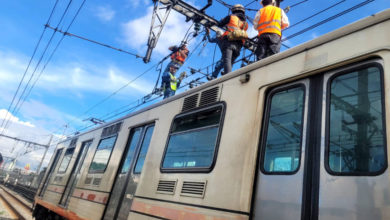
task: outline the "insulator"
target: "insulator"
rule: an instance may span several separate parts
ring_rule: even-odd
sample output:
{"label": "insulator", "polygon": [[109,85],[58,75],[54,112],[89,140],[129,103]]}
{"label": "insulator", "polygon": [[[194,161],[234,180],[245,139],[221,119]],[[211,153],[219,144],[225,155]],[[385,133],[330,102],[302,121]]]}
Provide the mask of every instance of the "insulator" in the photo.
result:
{"label": "insulator", "polygon": [[198,32],[200,31],[201,27],[202,26],[198,23],[195,23],[194,28],[195,31]]}

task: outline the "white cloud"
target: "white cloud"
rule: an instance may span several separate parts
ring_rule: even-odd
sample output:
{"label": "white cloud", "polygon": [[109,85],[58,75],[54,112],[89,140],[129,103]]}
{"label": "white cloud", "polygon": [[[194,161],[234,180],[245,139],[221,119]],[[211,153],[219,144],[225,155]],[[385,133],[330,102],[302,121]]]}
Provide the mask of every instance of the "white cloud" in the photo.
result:
{"label": "white cloud", "polygon": [[254,29],[252,24],[249,23],[248,30],[247,29],[248,35],[249,36],[247,37],[252,38],[258,35],[258,31]]}
{"label": "white cloud", "polygon": [[[67,63],[66,66],[61,65],[57,65],[53,67],[47,68],[36,85],[34,89],[42,89],[62,93],[65,89],[69,94],[69,91],[82,97],[82,92],[105,93],[110,93],[123,86],[133,79],[137,75],[126,72],[115,66],[106,66],[84,62],[85,63]],[[16,54],[0,52],[0,88],[2,88],[2,92],[0,94],[0,98],[8,102],[10,102],[27,65],[27,58]],[[137,83],[133,83],[129,85],[126,91],[131,91],[136,94],[146,94],[150,92],[153,87],[153,83],[138,78]],[[30,77],[28,74],[26,77]]]}
{"label": "white cloud", "polygon": [[[180,44],[188,29],[191,25],[191,22],[185,22],[185,17],[182,15],[174,11],[171,11],[157,44],[156,48],[154,49],[154,53],[157,53],[161,55],[165,55],[169,53],[168,47],[174,45]],[[122,25],[122,30],[124,39],[123,40],[126,44],[140,52],[145,52],[147,47],[146,46],[149,35],[150,26],[152,17],[153,7],[148,7],[145,16],[132,20],[127,22]]]}
{"label": "white cloud", "polygon": [[27,122],[22,121],[18,118],[14,116],[9,112],[5,109],[0,109],[0,120],[3,121],[5,119],[10,121],[10,123],[15,123],[23,125],[29,127],[36,127],[32,123],[27,121]]}
{"label": "white cloud", "polygon": [[[31,170],[35,171],[39,164],[44,153],[44,148],[37,145],[30,144],[30,145],[22,141],[16,141],[10,138],[0,137],[0,152],[4,156],[13,158],[17,157],[17,167],[21,168],[28,163],[31,165]],[[3,134],[8,136],[44,145],[49,143],[51,136],[51,132],[39,126],[35,123],[21,120],[17,117],[9,113],[8,118],[11,118],[10,123]],[[54,115],[47,107],[42,108],[42,105],[36,105],[41,107],[33,107],[32,103],[27,103],[28,108],[32,108],[30,112],[23,112],[30,117],[32,116],[29,113],[36,111],[36,114],[41,111],[40,115],[49,114],[49,119],[48,121],[55,120],[50,115]],[[47,165],[51,157],[53,150],[60,139],[64,139],[63,135],[53,134],[53,138],[51,140],[51,146],[43,162],[43,166]],[[7,112],[5,109],[0,109],[0,119],[2,120]]]}
{"label": "white cloud", "polygon": [[127,3],[130,7],[135,8],[136,8],[141,5],[141,2],[143,6],[145,6],[149,5],[151,1],[149,0],[128,0]]}
{"label": "white cloud", "polygon": [[95,9],[95,14],[98,18],[104,22],[106,22],[111,21],[114,17],[116,13],[111,7],[112,6],[97,6]]}

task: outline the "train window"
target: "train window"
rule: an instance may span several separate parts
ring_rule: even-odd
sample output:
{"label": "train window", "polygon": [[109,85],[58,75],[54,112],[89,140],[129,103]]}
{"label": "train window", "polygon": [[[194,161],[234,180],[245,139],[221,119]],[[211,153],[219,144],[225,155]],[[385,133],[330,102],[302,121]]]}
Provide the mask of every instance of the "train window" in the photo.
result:
{"label": "train window", "polygon": [[302,128],[304,105],[304,86],[299,86],[273,92],[270,95],[269,105],[266,117],[265,116],[266,122],[265,130],[266,138],[264,142],[264,149],[263,156],[262,171],[269,174],[288,173],[293,173],[297,171],[299,167],[300,161],[302,133]]}
{"label": "train window", "polygon": [[207,171],[212,167],[216,153],[218,137],[220,132],[221,123],[222,119],[223,105],[219,103],[219,105],[202,110],[176,117],[173,122],[164,158],[162,164],[162,170],[167,171],[173,171],[176,169],[194,169],[202,171]]}
{"label": "train window", "polygon": [[113,149],[117,137],[116,135],[111,137],[100,140],[100,142],[98,146],[91,164],[89,169],[89,173],[102,173],[104,172],[106,168]]}
{"label": "train window", "polygon": [[382,171],[386,168],[387,162],[385,148],[385,134],[383,104],[383,95],[381,77],[381,69],[377,66],[370,66],[346,73],[341,75],[337,75],[330,80],[329,89],[330,94],[329,99],[329,124],[327,144],[328,144],[327,153],[328,171],[335,174],[364,175],[372,175]]}
{"label": "train window", "polygon": [[141,173],[142,169],[146,156],[149,146],[152,135],[153,134],[154,126],[149,126],[151,127],[148,127],[144,136],[143,142],[140,149],[137,161],[135,166],[134,173]]}
{"label": "train window", "polygon": [[129,143],[128,150],[125,161],[122,167],[121,172],[122,173],[127,173],[130,168],[131,162],[134,156],[135,150],[139,141],[141,130],[139,127],[138,129],[134,130],[134,132],[130,135],[132,135],[131,140]]}
{"label": "train window", "polygon": [[71,159],[74,151],[75,150],[74,146],[73,148],[69,148],[67,149],[63,158],[60,164],[60,166],[58,170],[58,173],[65,173],[67,169]]}

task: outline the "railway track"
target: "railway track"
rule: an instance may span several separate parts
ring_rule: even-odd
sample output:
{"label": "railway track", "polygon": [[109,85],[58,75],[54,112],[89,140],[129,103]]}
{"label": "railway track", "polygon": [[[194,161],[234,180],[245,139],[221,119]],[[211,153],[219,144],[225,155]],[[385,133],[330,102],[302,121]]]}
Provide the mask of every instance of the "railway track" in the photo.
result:
{"label": "railway track", "polygon": [[11,219],[28,220],[32,220],[32,212],[31,214],[32,207],[31,203],[30,203],[26,201],[15,193],[3,186],[0,186],[0,203],[2,210],[1,208],[0,215],[0,219]]}

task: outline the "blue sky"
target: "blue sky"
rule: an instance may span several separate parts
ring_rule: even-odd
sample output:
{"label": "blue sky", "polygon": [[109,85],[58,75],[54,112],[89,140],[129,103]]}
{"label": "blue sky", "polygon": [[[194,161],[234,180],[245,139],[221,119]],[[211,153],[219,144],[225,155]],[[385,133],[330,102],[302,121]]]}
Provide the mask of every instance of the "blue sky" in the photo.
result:
{"label": "blue sky", "polygon": [[[82,120],[92,117],[104,118],[119,107],[130,104],[149,93],[154,87],[158,73],[153,69],[104,102],[85,114],[85,112],[159,61],[163,57],[168,54],[168,46],[180,43],[185,33],[191,24],[184,22],[185,18],[177,13],[171,13],[150,63],[144,64],[141,59],[72,37],[65,37],[34,88],[18,112],[12,116],[12,121],[6,131],[8,135],[46,144],[52,132],[58,136],[69,134],[91,124]],[[0,39],[0,119],[3,118],[25,70],[55,2],[54,0],[29,1],[25,0],[15,0],[13,1],[3,1],[0,10],[0,28],[2,32]],[[97,0],[87,1],[69,31],[69,32],[114,46],[143,56],[146,51],[146,44],[151,20],[152,0],[123,0],[109,1]],[[303,2],[290,10],[287,14],[292,25],[338,2],[337,6],[283,32],[283,36],[288,36],[362,2],[365,0],[333,0],[329,1],[307,0],[284,0],[281,5],[282,8]],[[284,42],[288,47],[293,47],[353,22],[389,8],[390,4],[389,0],[375,0],[367,5]],[[214,48],[214,44],[207,44],[203,50],[196,50],[180,71],[186,70],[190,66],[196,68],[204,67],[212,63]],[[0,138],[0,152],[9,156],[23,153],[23,144]],[[45,34],[22,87],[30,76],[53,31],[46,28]],[[218,20],[227,15],[228,9],[214,0],[212,5],[206,12]],[[65,30],[83,0],[73,0],[60,28]],[[56,26],[68,2],[61,0],[49,25]],[[35,159],[31,163],[35,164],[42,154],[42,149],[23,156],[21,160]],[[62,35],[57,33],[43,60],[43,64]],[[206,0],[185,1],[200,8],[206,4]],[[191,51],[202,39],[203,34],[190,43],[189,47]],[[234,1],[226,0],[230,4],[240,3],[246,5],[253,0]],[[260,9],[259,2],[253,2],[247,8]],[[246,14],[253,18],[256,13],[251,11]],[[217,48],[216,61],[221,56]],[[38,75],[43,65],[37,68]],[[252,30],[250,36],[257,34]],[[65,131],[64,124],[69,124]],[[282,46],[282,50],[288,49]]]}

